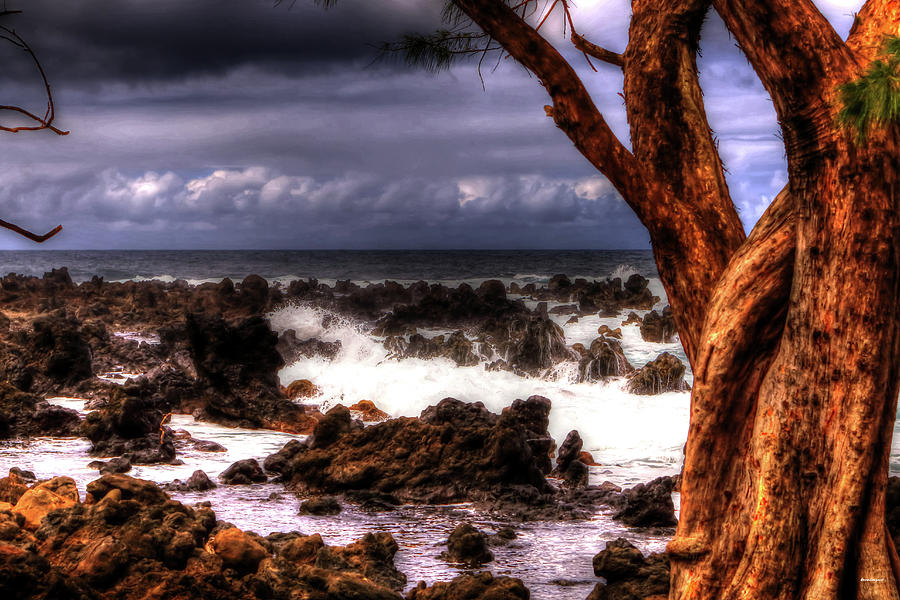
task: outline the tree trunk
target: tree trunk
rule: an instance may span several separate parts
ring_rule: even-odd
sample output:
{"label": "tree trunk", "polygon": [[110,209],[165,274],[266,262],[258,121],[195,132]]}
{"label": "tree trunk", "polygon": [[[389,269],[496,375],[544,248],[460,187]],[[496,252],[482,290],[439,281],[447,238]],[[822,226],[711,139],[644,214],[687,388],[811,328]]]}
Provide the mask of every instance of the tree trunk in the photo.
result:
{"label": "tree trunk", "polygon": [[681,521],[670,547],[673,599],[792,599],[899,598],[900,562],[885,530],[884,495],[897,396],[900,361],[900,178],[898,126],[892,124],[862,147],[836,126],[836,86],[857,77],[875,54],[882,33],[896,33],[900,11],[895,0],[868,0],[845,44],[809,0],[711,0],[772,97],[784,136],[790,181],[745,241],[721,171],[721,164],[706,119],[694,62],[701,24],[710,0],[633,1],[628,47],[623,55],[596,50],[623,68],[633,154],[615,139],[570,65],[503,0],[453,0],[472,20],[540,79],[554,103],[545,109],[585,157],[610,179],[649,230],[660,275],[672,305],[695,378],[682,487]]}
{"label": "tree trunk", "polygon": [[[796,215],[796,248],[790,278],[777,271],[789,242],[764,230],[776,231],[782,208],[777,201],[725,271],[710,305],[698,355],[683,479],[681,521],[671,545],[672,599],[758,598],[799,599],[899,598],[896,554],[885,528],[884,495],[897,402],[900,359],[900,180],[898,127],[893,124],[858,146],[853,133],[838,131],[834,87],[858,75],[861,61],[843,46],[829,54],[830,36],[815,34],[825,41],[826,64],[813,64],[789,86],[790,69],[801,68],[800,52],[778,55],[756,45],[747,54],[772,95],[784,130],[789,165],[790,193]],[[758,23],[769,20],[766,4],[779,4],[776,0],[751,5],[724,1],[715,5],[746,50],[745,37],[759,36]],[[806,24],[785,18],[775,25],[769,39]],[[778,298],[790,283],[789,304],[780,307]]]}

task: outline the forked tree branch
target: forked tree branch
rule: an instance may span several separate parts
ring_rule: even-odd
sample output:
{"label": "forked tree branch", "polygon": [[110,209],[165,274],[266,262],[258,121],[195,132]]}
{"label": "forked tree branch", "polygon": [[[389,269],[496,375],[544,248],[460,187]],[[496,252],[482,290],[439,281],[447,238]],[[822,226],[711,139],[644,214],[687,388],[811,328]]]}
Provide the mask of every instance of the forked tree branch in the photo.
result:
{"label": "forked tree branch", "polygon": [[865,62],[872,60],[880,53],[883,47],[884,37],[888,35],[897,35],[900,31],[900,4],[895,0],[868,0],[856,15],[847,40],[847,45],[859,58]]}
{"label": "forked tree branch", "polygon": [[[635,202],[635,190],[643,186],[642,172],[635,158],[613,133],[574,70],[551,44],[544,38],[511,7],[501,0],[454,0],[456,5],[476,24],[527,69],[537,76],[553,101],[553,107],[547,107],[547,113],[587,159],[604,174],[629,203]],[[641,216],[640,204],[636,204],[635,208]]]}
{"label": "forked tree branch", "polygon": [[811,0],[713,0],[713,6],[747,57],[773,101],[779,121],[782,125],[789,166],[818,154],[823,135],[832,130],[831,102],[834,97],[836,86],[851,77],[854,66],[853,54]]}
{"label": "forked tree branch", "polygon": [[573,30],[570,38],[574,46],[579,50],[591,57],[606,63],[623,68],[625,63],[623,55],[603,48],[589,41]]}

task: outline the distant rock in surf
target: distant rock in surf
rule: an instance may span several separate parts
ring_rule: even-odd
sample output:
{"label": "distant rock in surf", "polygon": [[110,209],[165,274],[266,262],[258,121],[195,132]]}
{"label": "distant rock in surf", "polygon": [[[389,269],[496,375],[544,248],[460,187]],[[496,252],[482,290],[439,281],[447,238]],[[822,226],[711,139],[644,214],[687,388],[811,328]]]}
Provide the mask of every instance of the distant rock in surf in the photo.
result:
{"label": "distant rock in surf", "polygon": [[641,395],[653,395],[673,391],[677,392],[690,390],[690,386],[684,381],[684,377],[686,369],[683,363],[675,356],[667,352],[659,355],[653,360],[629,375],[629,379],[625,388],[631,393]]}

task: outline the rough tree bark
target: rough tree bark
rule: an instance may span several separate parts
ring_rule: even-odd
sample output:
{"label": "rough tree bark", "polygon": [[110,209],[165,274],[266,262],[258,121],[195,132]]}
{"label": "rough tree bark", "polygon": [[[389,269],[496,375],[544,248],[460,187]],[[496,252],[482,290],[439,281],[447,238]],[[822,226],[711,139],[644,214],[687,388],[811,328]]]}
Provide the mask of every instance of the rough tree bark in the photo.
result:
{"label": "rough tree bark", "polygon": [[896,123],[874,133],[864,146],[837,125],[837,86],[858,77],[879,49],[883,34],[899,34],[900,12],[896,0],[868,0],[848,38],[844,43],[809,0],[714,0],[712,4],[742,48],[774,102],[783,133],[790,181],[745,241],[706,120],[695,64],[701,22],[711,2],[699,0],[633,0],[628,49],[621,54],[598,47],[579,35],[572,39],[583,51],[624,69],[626,102],[632,138],[632,153],[615,140],[572,68],[542,36],[502,0],[454,0],[472,20],[541,80],[554,105],[546,110],[587,159],[609,178],[649,230],[660,275],[666,288],[695,377],[682,486],[681,520],[668,552],[672,561],[671,598],[776,598],[780,599],[899,598],[896,552],[884,527],[884,493],[898,390],[900,299],[900,134]]}

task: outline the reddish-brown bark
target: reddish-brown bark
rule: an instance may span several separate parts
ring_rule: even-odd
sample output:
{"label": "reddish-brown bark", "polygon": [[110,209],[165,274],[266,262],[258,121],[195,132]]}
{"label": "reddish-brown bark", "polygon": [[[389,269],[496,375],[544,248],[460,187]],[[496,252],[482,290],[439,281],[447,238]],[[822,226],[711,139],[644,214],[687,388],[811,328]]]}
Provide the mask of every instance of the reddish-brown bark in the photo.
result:
{"label": "reddish-brown bark", "polygon": [[738,42],[772,98],[784,136],[790,181],[745,241],[722,172],[721,163],[707,123],[695,63],[700,26],[710,2],[633,0],[628,49],[621,55],[596,51],[581,38],[574,41],[582,50],[622,67],[633,150],[630,154],[612,136],[574,72],[553,47],[501,0],[454,0],[470,18],[541,79],[555,105],[547,111],[587,159],[610,178],[649,230],[658,268],[676,315],[680,335],[696,375],[683,477],[681,521],[669,549],[673,569],[671,598],[810,598],[898,598],[897,556],[884,525],[884,492],[898,390],[897,370],[900,365],[900,139],[896,123],[879,132],[863,147],[837,125],[836,87],[859,76],[878,50],[883,33],[897,33],[900,10],[894,0],[868,0],[845,44],[809,0],[712,0],[712,4]]}

